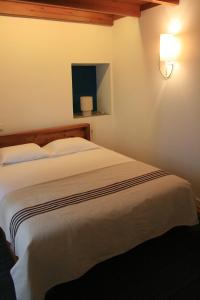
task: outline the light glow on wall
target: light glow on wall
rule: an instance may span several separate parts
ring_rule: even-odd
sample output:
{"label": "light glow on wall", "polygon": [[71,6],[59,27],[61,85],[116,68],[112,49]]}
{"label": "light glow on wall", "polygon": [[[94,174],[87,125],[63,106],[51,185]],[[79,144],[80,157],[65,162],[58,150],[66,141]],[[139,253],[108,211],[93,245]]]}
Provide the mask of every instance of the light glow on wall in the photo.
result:
{"label": "light glow on wall", "polygon": [[182,26],[181,22],[179,22],[181,21],[177,19],[173,19],[170,23],[168,27],[168,32],[172,34],[179,34],[177,33],[181,32]]}

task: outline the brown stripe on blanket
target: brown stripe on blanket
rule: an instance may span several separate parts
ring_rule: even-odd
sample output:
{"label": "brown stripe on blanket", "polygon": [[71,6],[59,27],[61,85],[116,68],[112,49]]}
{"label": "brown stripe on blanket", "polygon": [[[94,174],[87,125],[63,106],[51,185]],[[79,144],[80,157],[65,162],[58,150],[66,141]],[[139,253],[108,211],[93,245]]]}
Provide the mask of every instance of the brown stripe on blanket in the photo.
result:
{"label": "brown stripe on blanket", "polygon": [[157,170],[155,171],[131,178],[102,187],[75,194],[49,201],[48,202],[25,208],[15,213],[12,218],[10,224],[10,232],[12,244],[14,249],[15,242],[15,238],[19,227],[24,221],[37,215],[39,215],[71,205],[79,204],[80,203],[112,194],[128,189],[133,187],[171,174],[167,172],[162,170]]}

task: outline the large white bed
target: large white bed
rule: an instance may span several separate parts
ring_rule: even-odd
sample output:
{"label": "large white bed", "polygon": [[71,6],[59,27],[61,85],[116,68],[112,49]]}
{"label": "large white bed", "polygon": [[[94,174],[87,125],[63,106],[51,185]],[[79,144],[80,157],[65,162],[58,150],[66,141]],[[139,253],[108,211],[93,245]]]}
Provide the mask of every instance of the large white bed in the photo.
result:
{"label": "large white bed", "polygon": [[[17,260],[11,272],[16,291],[17,300],[43,300],[46,291],[57,284],[78,278],[94,265],[111,257],[125,252],[147,240],[160,235],[176,226],[186,225],[190,226],[198,223],[194,197],[190,184],[183,179],[156,168],[94,144],[79,139],[71,152],[67,153],[14,163],[5,163],[0,166],[0,226],[4,231]],[[75,136],[88,137],[77,131],[78,126],[86,129],[88,135],[88,124],[65,128],[65,134],[58,135],[49,131],[43,131],[42,143],[38,143],[42,146],[58,138]],[[0,138],[0,146],[14,145],[18,143],[37,142],[39,131],[30,138],[31,134],[14,135]],[[79,147],[79,143],[84,146]]]}

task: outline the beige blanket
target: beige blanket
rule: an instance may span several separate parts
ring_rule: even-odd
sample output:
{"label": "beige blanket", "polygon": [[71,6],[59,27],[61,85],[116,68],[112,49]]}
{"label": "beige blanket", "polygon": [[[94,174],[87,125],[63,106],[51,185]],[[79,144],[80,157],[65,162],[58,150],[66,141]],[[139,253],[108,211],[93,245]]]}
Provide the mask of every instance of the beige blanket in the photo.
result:
{"label": "beige blanket", "polygon": [[15,191],[4,197],[0,204],[1,217],[4,224],[3,228],[9,241],[11,241],[16,254],[19,258],[11,272],[14,282],[18,300],[43,300],[45,291],[56,284],[77,278],[86,272],[89,268],[102,261],[113,256],[124,252],[149,239],[162,234],[173,227],[180,225],[192,225],[198,222],[192,191],[188,182],[180,178],[166,173],[155,168],[137,161],[113,166],[55,181],[41,184]]}

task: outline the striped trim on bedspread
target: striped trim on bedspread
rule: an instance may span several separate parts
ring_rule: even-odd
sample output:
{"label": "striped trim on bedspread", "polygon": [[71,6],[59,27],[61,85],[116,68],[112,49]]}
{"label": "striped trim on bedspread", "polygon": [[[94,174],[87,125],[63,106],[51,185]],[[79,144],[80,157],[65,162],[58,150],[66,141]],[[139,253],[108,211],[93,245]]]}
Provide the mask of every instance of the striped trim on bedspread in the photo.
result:
{"label": "striped trim on bedspread", "polygon": [[15,238],[20,225],[29,218],[55,210],[71,205],[79,204],[80,203],[112,194],[131,188],[135,186],[140,185],[145,183],[171,174],[167,172],[162,170],[157,170],[152,172],[118,182],[101,187],[83,192],[71,195],[53,200],[40,204],[39,204],[22,209],[15,213],[11,219],[10,225],[9,230],[10,228],[11,241],[14,249],[15,242]]}

